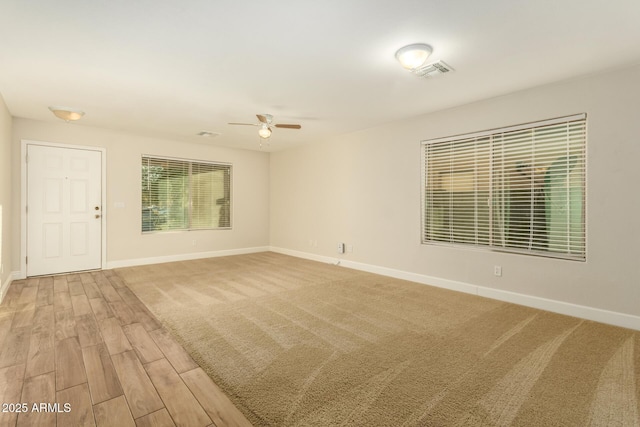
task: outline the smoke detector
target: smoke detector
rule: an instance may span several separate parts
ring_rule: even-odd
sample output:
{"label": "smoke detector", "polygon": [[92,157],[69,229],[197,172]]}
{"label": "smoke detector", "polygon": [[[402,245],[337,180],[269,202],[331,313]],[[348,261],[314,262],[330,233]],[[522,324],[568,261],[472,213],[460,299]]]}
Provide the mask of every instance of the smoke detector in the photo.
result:
{"label": "smoke detector", "polygon": [[429,78],[434,77],[448,73],[454,71],[454,69],[443,61],[441,60],[435,62],[424,65],[416,68],[411,71],[415,74],[420,77]]}

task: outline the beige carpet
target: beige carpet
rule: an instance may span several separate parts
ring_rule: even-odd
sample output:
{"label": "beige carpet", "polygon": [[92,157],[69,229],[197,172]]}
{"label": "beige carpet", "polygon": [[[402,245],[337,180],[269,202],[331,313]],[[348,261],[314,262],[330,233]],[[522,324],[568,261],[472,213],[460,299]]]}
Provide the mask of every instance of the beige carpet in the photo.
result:
{"label": "beige carpet", "polygon": [[640,426],[640,332],[633,331],[367,273],[267,252],[256,254],[119,269],[118,273],[256,426],[449,426],[453,425],[600,426]]}

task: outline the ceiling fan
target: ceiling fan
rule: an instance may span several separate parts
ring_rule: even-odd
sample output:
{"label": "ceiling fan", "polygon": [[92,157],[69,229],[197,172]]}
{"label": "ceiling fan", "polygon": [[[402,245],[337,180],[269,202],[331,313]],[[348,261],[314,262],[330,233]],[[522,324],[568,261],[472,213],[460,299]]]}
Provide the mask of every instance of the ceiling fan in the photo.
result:
{"label": "ceiling fan", "polygon": [[256,116],[260,123],[227,123],[233,125],[241,125],[256,126],[260,126],[258,133],[261,138],[266,139],[270,137],[272,132],[272,127],[280,128],[293,129],[301,129],[301,125],[297,124],[279,124],[273,123],[273,116],[269,114],[257,114]]}

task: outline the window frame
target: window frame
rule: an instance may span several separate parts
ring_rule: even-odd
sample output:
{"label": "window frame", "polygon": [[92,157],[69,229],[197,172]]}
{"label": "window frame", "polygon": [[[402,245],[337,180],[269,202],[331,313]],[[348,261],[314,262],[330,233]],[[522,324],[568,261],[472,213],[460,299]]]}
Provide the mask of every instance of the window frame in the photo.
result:
{"label": "window frame", "polygon": [[[180,232],[207,231],[232,230],[233,226],[233,163],[205,160],[201,160],[149,154],[142,154],[140,161],[140,173],[142,173],[142,168],[145,164],[145,159],[174,162],[182,162],[186,164],[188,169],[189,209],[188,208],[189,223],[187,228],[174,228],[163,230],[144,230],[142,206],[143,194],[143,187],[140,188],[140,217],[141,221],[140,226],[140,232],[143,234],[172,233]],[[191,191],[193,187],[192,176],[193,164],[204,165],[211,165],[224,167],[228,167],[229,175],[229,227],[224,227],[192,228],[193,220],[193,196]],[[215,204],[212,209],[216,208]]]}
{"label": "window frame", "polygon": [[[421,141],[421,233],[420,240],[422,245],[448,247],[453,248],[526,255],[586,262],[588,250],[587,237],[588,233],[587,212],[588,126],[587,113],[580,113],[561,117],[480,131],[424,140]],[[427,231],[427,195],[428,191],[427,148],[429,144],[462,141],[472,139],[488,138],[492,140],[495,136],[511,132],[523,131],[548,126],[558,125],[578,121],[584,121],[584,138],[582,148],[583,156],[581,160],[583,165],[582,208],[582,226],[583,250],[581,254],[576,254],[560,252],[535,250],[496,245],[492,232],[494,209],[490,204],[489,244],[476,244],[456,242],[438,241],[426,239]],[[496,191],[493,179],[494,174],[497,170],[493,164],[492,152],[490,148],[489,191],[489,197],[488,201],[492,200]],[[474,230],[478,233],[477,226]]]}

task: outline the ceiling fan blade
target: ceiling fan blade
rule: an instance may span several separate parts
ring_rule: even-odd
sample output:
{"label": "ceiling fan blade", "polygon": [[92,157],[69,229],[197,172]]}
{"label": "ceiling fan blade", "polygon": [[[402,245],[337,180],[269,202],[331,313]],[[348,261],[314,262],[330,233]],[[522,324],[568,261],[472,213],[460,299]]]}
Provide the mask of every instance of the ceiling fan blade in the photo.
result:
{"label": "ceiling fan blade", "polygon": [[267,116],[258,114],[256,115],[260,122],[268,124]]}
{"label": "ceiling fan blade", "polygon": [[259,126],[259,124],[240,123],[227,123],[230,125],[238,125],[255,126]]}
{"label": "ceiling fan blade", "polygon": [[299,129],[301,129],[301,125],[297,124],[275,124],[274,126],[278,128]]}

